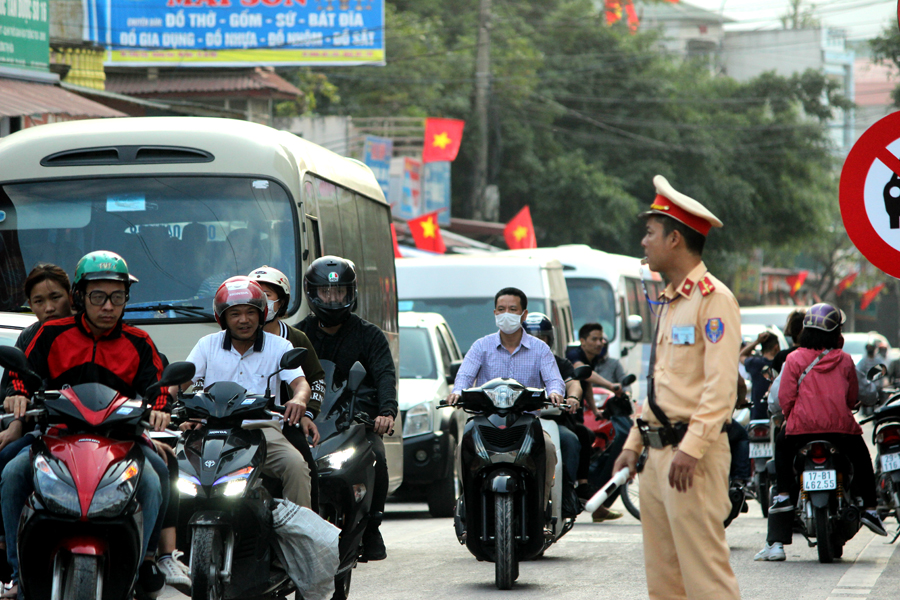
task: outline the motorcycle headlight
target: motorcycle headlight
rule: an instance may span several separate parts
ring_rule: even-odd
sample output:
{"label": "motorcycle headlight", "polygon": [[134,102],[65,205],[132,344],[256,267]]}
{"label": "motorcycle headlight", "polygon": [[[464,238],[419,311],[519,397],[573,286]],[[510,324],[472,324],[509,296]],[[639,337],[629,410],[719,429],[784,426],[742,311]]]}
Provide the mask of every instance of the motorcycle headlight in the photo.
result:
{"label": "motorcycle headlight", "polygon": [[321,461],[324,467],[337,470],[341,469],[346,462],[349,461],[355,452],[355,448],[350,447],[330,454],[322,458]]}
{"label": "motorcycle headlight", "polygon": [[244,492],[248,485],[251,476],[253,472],[253,467],[249,466],[219,478],[213,483],[213,491],[214,495],[222,495],[230,497],[239,496]]}
{"label": "motorcycle headlight", "polygon": [[71,481],[71,476],[64,464],[54,460],[53,466],[43,455],[38,455],[33,461],[34,473],[34,482],[35,490],[48,510],[62,514],[77,517],[81,517],[81,507],[76,488],[72,483],[64,481],[63,477]]}
{"label": "motorcycle headlight", "polygon": [[432,432],[433,430],[433,421],[432,406],[430,402],[425,402],[412,407],[408,410],[404,418],[403,437],[405,438]]}
{"label": "motorcycle headlight", "polygon": [[200,483],[197,478],[180,471],[178,481],[176,485],[180,493],[188,496],[195,497],[197,496]]}
{"label": "motorcycle headlight", "polygon": [[88,512],[88,517],[115,517],[121,513],[134,495],[139,467],[133,459],[112,465],[107,471],[96,490]]}
{"label": "motorcycle headlight", "polygon": [[490,398],[495,406],[500,409],[504,409],[511,408],[514,404],[516,400],[521,394],[521,390],[515,390],[505,384],[492,389],[484,390],[485,394]]}

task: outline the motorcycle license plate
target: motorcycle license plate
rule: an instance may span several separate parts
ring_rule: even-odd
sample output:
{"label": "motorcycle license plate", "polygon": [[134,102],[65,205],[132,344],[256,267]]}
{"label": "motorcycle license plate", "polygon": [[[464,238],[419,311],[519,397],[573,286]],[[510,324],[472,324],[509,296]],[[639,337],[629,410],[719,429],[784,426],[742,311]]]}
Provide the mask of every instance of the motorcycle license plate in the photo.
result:
{"label": "motorcycle license plate", "polygon": [[749,456],[751,459],[756,458],[769,458],[773,457],[772,443],[751,443],[750,446]]}
{"label": "motorcycle license plate", "polygon": [[893,471],[900,470],[900,453],[881,455],[881,464],[883,472],[889,472]]}
{"label": "motorcycle license plate", "polygon": [[836,480],[836,470],[825,470],[823,471],[805,471],[803,474],[803,487],[804,491],[815,491],[836,489],[837,485]]}

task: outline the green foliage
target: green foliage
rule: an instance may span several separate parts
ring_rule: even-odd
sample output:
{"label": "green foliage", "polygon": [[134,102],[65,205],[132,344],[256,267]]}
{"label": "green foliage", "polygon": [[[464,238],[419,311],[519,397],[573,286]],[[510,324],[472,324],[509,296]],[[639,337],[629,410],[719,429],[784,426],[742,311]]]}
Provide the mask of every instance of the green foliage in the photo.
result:
{"label": "green foliage", "polygon": [[[834,210],[837,205],[835,166],[825,123],[834,109],[851,107],[830,80],[813,70],[786,78],[768,72],[744,84],[714,73],[709,62],[662,54],[656,33],[630,34],[624,24],[609,28],[590,0],[493,0],[491,27],[491,111],[489,181],[500,188],[501,220],[507,220],[525,204],[530,204],[541,245],[577,242],[620,253],[639,255],[642,229],[635,216],[653,197],[652,176],[663,173],[675,187],[708,206],[727,226],[709,237],[709,260],[737,266],[755,248],[778,253],[823,239],[822,232],[834,226]],[[313,88],[317,113],[362,116],[434,116],[466,119],[467,127],[459,156],[453,166],[454,215],[469,217],[466,201],[471,194],[475,142],[473,104],[478,0],[395,0],[386,6],[388,66],[378,69],[330,69],[322,72],[337,89],[329,98]]]}

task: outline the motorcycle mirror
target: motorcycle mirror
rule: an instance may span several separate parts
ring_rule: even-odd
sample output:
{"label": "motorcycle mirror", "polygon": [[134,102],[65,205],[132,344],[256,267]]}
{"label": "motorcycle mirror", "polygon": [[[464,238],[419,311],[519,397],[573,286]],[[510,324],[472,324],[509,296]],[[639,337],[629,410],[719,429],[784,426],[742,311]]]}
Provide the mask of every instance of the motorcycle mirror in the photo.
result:
{"label": "motorcycle mirror", "polygon": [[286,369],[290,370],[298,368],[301,366],[307,353],[306,348],[299,347],[301,348],[294,348],[284,353],[281,358],[279,365],[281,369]]}
{"label": "motorcycle mirror", "polygon": [[348,387],[352,392],[356,392],[359,388],[363,380],[367,374],[365,367],[357,360],[351,367],[348,378]]}
{"label": "motorcycle mirror", "polygon": [[19,348],[12,346],[0,346],[0,366],[7,370],[15,371],[19,376],[23,378],[29,387],[36,388],[41,385],[42,379],[32,369],[27,357]]}
{"label": "motorcycle mirror", "polygon": [[869,369],[869,370],[866,374],[866,378],[870,381],[874,382],[879,380],[883,378],[887,375],[887,370],[886,366],[882,364],[878,364]]}
{"label": "motorcycle mirror", "polygon": [[180,361],[169,364],[164,370],[161,378],[157,385],[160,387],[167,387],[173,385],[179,385],[190,381],[194,376],[196,371],[196,367],[194,363],[186,361]]}
{"label": "motorcycle mirror", "polygon": [[622,380],[621,385],[623,389],[633,384],[637,380],[637,376],[634,374],[629,374]]}
{"label": "motorcycle mirror", "polygon": [[580,380],[584,380],[588,379],[593,371],[590,366],[586,365],[582,365],[574,369],[574,379]]}

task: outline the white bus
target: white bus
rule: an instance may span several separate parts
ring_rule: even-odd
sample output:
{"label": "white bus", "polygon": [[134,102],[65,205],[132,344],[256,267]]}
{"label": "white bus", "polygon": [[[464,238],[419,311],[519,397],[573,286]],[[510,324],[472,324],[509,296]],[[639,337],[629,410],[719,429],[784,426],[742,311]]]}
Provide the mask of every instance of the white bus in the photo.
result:
{"label": "white bus", "polygon": [[[123,256],[140,283],[133,285],[126,320],[146,330],[170,361],[183,360],[200,337],[219,329],[212,312],[212,298],[219,284],[232,275],[244,275],[264,264],[283,270],[293,289],[286,322],[295,323],[308,314],[301,279],[309,263],[323,254],[339,255],[356,262],[359,286],[359,315],[380,326],[389,339],[396,366],[399,356],[395,275],[390,227],[390,209],[372,172],[359,161],[345,158],[286,132],[243,121],[210,118],[158,117],[74,121],[26,129],[0,141],[0,312],[20,312],[25,301],[22,285],[27,272],[38,262],[54,262],[72,275],[78,258],[93,250],[110,250]],[[389,464],[403,465],[399,434],[389,441]],[[399,485],[403,466],[391,469],[392,487]]]}
{"label": "white bus", "polygon": [[610,356],[620,358],[626,371],[637,375],[638,392],[635,399],[643,400],[646,395],[646,376],[655,321],[643,291],[642,280],[651,299],[656,300],[664,285],[659,275],[642,266],[638,258],[607,253],[582,245],[566,245],[558,247],[507,251],[498,254],[513,256],[526,256],[546,260],[557,259],[562,265],[570,302],[576,340],[581,326],[591,322],[598,322],[604,327],[604,333],[608,339]]}

